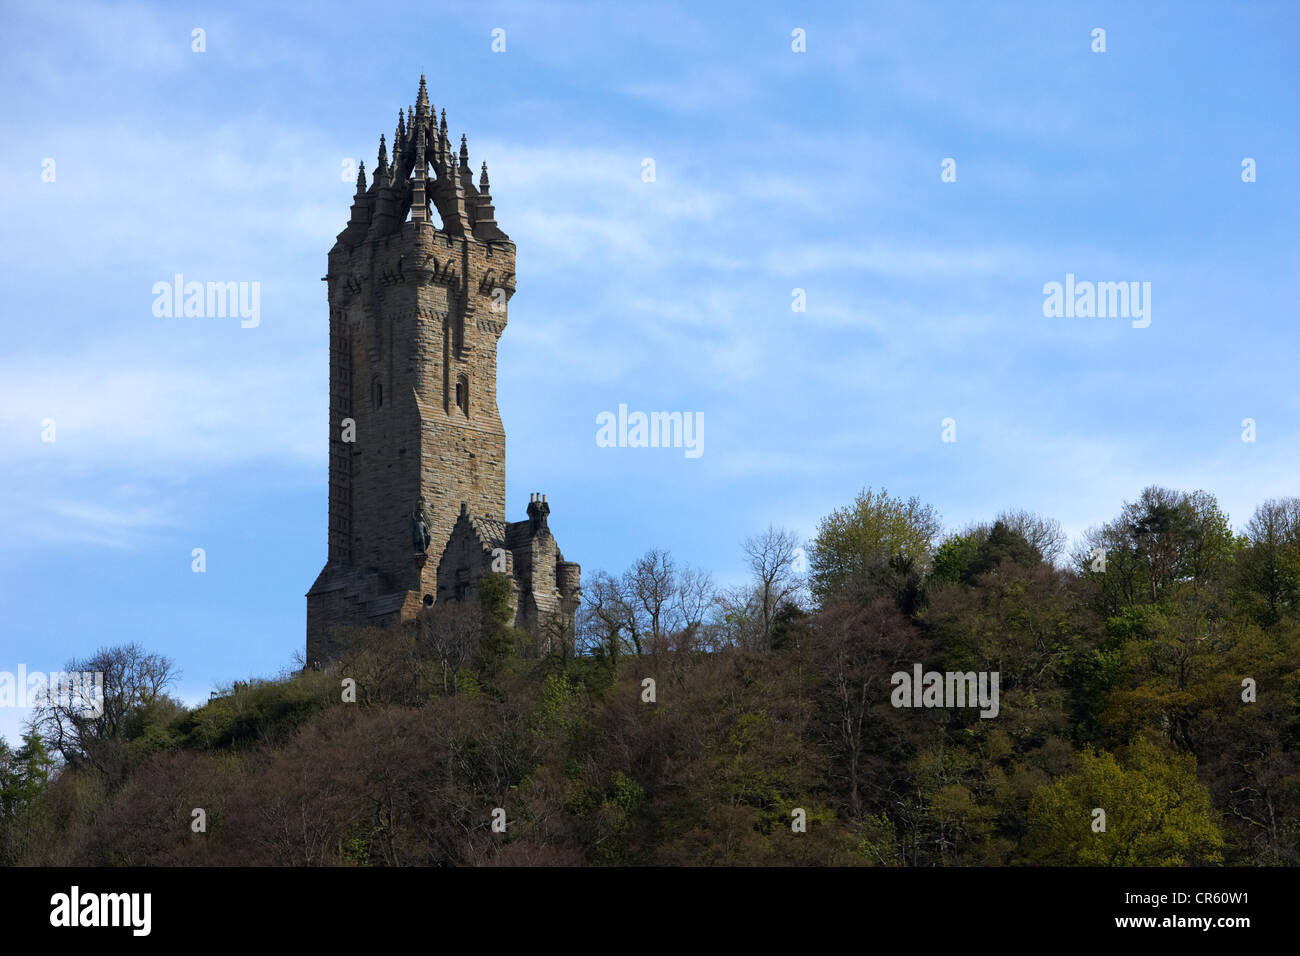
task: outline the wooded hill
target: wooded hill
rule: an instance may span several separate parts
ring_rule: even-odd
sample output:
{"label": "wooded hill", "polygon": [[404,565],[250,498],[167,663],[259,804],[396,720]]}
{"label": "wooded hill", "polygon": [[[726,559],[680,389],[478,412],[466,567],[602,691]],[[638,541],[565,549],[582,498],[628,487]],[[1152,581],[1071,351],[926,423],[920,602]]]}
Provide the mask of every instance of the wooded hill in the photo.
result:
{"label": "wooded hill", "polygon": [[[726,590],[653,550],[624,573],[589,576],[573,654],[535,655],[536,638],[510,629],[505,580],[487,582],[481,607],[438,606],[409,626],[360,634],[358,650],[333,671],[300,671],[235,685],[192,711],[171,697],[172,663],[133,645],[106,649],[67,669],[104,671],[108,705],[98,718],[46,706],[19,748],[0,749],[0,857],[10,864],[209,865],[701,864],[934,865],[1297,865],[1300,849],[1300,500],[1266,501],[1236,534],[1211,495],[1149,488],[1067,553],[1057,525],[1022,511],[945,535],[932,507],[869,490],[822,522],[805,555],[793,534],[772,528],[744,543],[752,583]],[[998,716],[984,719],[974,707],[894,707],[892,674],[925,671],[999,674]],[[495,809],[504,809],[505,833],[493,831]]]}

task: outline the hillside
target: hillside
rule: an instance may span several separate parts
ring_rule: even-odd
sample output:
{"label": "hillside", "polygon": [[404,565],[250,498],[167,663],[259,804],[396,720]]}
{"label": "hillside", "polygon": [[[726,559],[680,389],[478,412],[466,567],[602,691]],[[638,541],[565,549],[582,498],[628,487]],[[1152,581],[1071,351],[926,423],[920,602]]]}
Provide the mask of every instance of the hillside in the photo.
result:
{"label": "hillside", "polygon": [[[161,659],[138,648],[106,650],[89,662],[106,669],[110,705],[101,718],[72,720],[49,707],[22,748],[3,750],[3,858],[11,864],[190,865],[1192,865],[1296,865],[1300,860],[1300,529],[1294,499],[1264,504],[1239,536],[1208,497],[1149,489],[1068,559],[1047,523],[1010,517],[941,537],[931,514],[917,504],[870,493],[823,521],[802,577],[793,538],[773,531],[748,543],[755,586],[726,595],[656,551],[623,576],[596,575],[588,586],[575,653],[535,657],[529,636],[510,627],[501,589],[486,588],[482,608],[439,607],[409,626],[357,635],[358,648],[336,668],[238,684],[193,711],[168,697]],[[897,677],[923,671],[999,675],[995,716],[974,706],[901,706]],[[505,832],[493,831],[495,809],[504,809]]]}

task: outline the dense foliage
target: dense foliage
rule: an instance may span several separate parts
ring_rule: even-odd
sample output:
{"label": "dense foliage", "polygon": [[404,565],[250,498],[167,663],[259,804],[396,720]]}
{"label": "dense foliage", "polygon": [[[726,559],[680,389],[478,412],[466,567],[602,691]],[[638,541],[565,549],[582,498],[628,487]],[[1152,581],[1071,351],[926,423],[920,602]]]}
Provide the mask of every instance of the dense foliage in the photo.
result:
{"label": "dense foliage", "polygon": [[[653,550],[623,575],[589,574],[574,653],[537,657],[533,638],[510,627],[508,580],[485,583],[481,607],[435,606],[410,626],[360,634],[356,651],[333,672],[301,671],[224,688],[204,706],[189,710],[168,696],[169,662],[131,646],[103,651],[92,661],[110,672],[108,716],[93,721],[46,707],[18,749],[0,745],[0,855],[6,863],[356,865],[548,864],[1081,865],[1300,864],[1300,501],[1264,503],[1237,535],[1211,495],[1149,488],[1067,554],[1059,526],[1021,511],[944,536],[932,507],[869,490],[825,520],[805,553],[792,534],[775,528],[744,543],[753,585],[719,592],[707,576]],[[992,719],[969,707],[895,707],[891,676],[919,665],[931,671],[998,673],[1001,705]],[[494,809],[505,810],[506,832],[493,832]]]}

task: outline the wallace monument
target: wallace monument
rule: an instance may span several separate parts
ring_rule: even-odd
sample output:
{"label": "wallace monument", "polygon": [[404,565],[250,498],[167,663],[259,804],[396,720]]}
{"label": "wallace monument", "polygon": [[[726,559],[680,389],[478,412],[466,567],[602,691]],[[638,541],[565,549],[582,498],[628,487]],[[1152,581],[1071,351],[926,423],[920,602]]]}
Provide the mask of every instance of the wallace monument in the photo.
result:
{"label": "wallace monument", "polygon": [[486,573],[504,573],[511,582],[514,624],[527,629],[543,652],[557,639],[572,642],[572,620],[580,598],[580,566],[564,560],[548,527],[549,507],[544,494],[531,494],[524,521],[506,522],[504,429],[497,405],[497,343],[507,324],[507,305],[515,290],[515,245],[496,223],[485,162],[476,189],[465,136],[453,147],[444,110],[439,121],[421,76],[415,107],[398,112],[391,162],[382,135],[370,185],[361,166],[349,221],[328,255],[329,351],[329,441],[328,548],[326,564],[307,594],[306,665],[319,668],[339,659],[361,627],[395,625],[440,602],[478,600],[477,581]]}

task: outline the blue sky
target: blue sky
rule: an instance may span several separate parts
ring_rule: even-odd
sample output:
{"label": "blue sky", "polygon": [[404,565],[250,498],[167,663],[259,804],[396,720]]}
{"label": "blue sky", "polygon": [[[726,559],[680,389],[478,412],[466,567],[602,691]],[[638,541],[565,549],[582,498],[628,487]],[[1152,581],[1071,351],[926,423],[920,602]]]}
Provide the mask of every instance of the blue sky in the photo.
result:
{"label": "blue sky", "polygon": [[[353,183],[341,174],[345,160],[373,159],[426,73],[432,101],[490,170],[498,221],[518,244],[518,287],[500,349],[499,402],[507,433],[508,517],[521,519],[530,491],[548,492],[552,526],[568,558],[616,572],[654,545],[730,584],[742,576],[740,540],[774,522],[811,536],[820,517],[869,485],[932,502],[951,528],[1018,506],[1056,517],[1073,536],[1111,517],[1147,484],[1213,491],[1238,528],[1262,499],[1300,492],[1296,222],[1300,7],[1293,3],[1043,4],[391,4],[372,14],[359,4],[73,4],[0,6],[0,319],[0,622],[0,670],[51,670],[98,647],[134,640],[178,660],[181,697],[200,701],[216,683],[279,671],[304,643],[306,592],[326,557],[327,251],[347,220]],[[151,287],[179,272],[192,279],[261,282],[261,324],[246,330],[237,319],[156,319]],[[1043,286],[1070,273],[1082,280],[1151,282],[1151,325],[1138,330],[1123,318],[1044,318]],[[704,413],[705,451],[597,448],[595,416],[618,407]],[[0,731],[13,739],[24,713],[0,709]],[[207,573],[190,572],[192,548],[206,549]],[[940,182],[943,159],[956,159],[957,182]],[[1241,182],[1244,157],[1256,160],[1258,182]],[[792,312],[792,289],[806,289],[807,312]],[[957,442],[941,442],[942,419],[955,419]],[[206,53],[191,52],[193,28],[206,30]],[[1106,29],[1106,53],[1090,51],[1095,27]],[[1240,440],[1245,417],[1257,421],[1257,442]],[[806,30],[806,53],[791,51],[793,29]],[[491,51],[493,29],[505,29],[506,52]],[[41,442],[45,418],[55,419],[56,442]],[[655,182],[642,181],[643,159],[655,159]]]}

